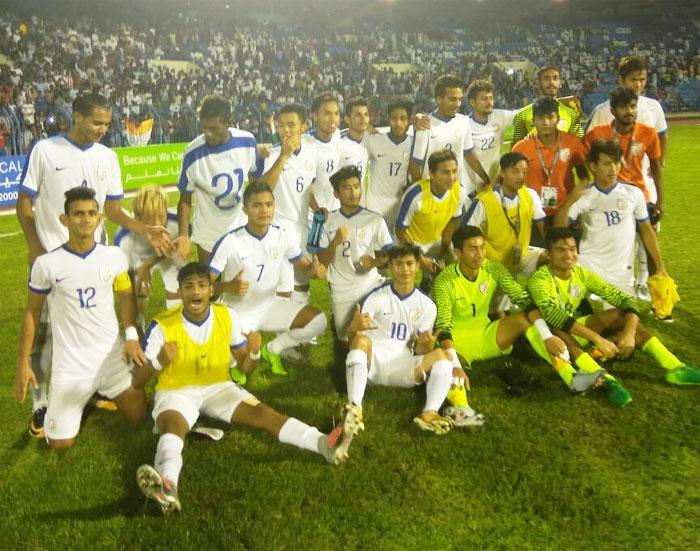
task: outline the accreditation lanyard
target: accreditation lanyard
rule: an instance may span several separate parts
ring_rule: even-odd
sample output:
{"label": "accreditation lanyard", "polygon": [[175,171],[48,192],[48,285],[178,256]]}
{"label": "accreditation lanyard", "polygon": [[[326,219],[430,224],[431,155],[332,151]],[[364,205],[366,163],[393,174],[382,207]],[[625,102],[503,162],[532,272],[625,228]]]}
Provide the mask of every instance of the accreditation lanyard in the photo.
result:
{"label": "accreditation lanyard", "polygon": [[[634,134],[636,129],[636,122],[632,127],[630,139],[626,149],[623,155],[623,162],[625,166],[627,166],[627,162],[630,153],[632,149],[632,146],[635,142],[634,138]],[[620,147],[620,136],[615,126],[614,120],[611,124],[614,138],[614,143]]]}
{"label": "accreditation lanyard", "polygon": [[[521,221],[520,220],[520,204],[519,201],[516,207],[516,211],[515,224],[511,219],[508,213],[507,209],[505,205],[505,198],[502,192],[502,188],[499,188],[498,192],[500,199],[501,206],[506,220],[515,233],[516,238],[518,238],[520,234]],[[517,193],[515,197],[518,197]]]}
{"label": "accreditation lanyard", "polygon": [[548,186],[550,185],[551,176],[555,169],[558,161],[560,157],[561,149],[561,138],[558,138],[557,143],[557,148],[552,160],[551,164],[548,169],[545,164],[543,156],[540,148],[535,145],[535,149],[543,172]]}
{"label": "accreditation lanyard", "polygon": [[573,308],[569,300],[571,293],[571,288],[573,276],[573,270],[569,279],[567,293],[567,298],[566,303],[564,300],[560,291],[556,278],[553,273],[550,267],[548,267],[549,272],[556,292],[558,301],[561,308],[569,313]]}

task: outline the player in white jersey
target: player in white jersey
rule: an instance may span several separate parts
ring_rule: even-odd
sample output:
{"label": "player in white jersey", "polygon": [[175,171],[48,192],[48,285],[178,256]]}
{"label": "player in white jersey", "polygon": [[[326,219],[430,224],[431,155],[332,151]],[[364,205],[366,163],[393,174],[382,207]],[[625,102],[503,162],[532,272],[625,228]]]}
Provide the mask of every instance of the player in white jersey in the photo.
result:
{"label": "player in white jersey", "polygon": [[[262,330],[278,333],[277,337],[265,344],[262,350],[262,360],[272,368],[273,373],[282,375],[286,374],[279,355],[283,350],[297,346],[318,336],[325,330],[327,322],[324,314],[314,307],[278,297],[276,293],[284,263],[289,262],[304,270],[312,277],[324,277],[325,269],[316,259],[310,260],[303,255],[298,242],[289,237],[285,229],[271,224],[274,215],[275,201],[273,192],[265,182],[256,182],[249,185],[244,192],[243,207],[248,219],[247,224],[224,235],[216,244],[209,260],[212,280],[221,279],[213,284],[217,294],[223,293],[223,302],[235,309],[244,324],[252,331]],[[243,374],[236,372],[237,381],[244,382]]]}
{"label": "player in white jersey", "polygon": [[137,470],[137,481],[144,494],[158,503],[163,513],[168,514],[181,509],[177,486],[183,461],[182,454],[185,437],[202,414],[224,422],[247,426],[264,431],[281,442],[322,455],[329,463],[338,464],[347,459],[347,446],[340,455],[338,443],[342,435],[340,426],[327,435],[297,419],[288,417],[257,400],[253,395],[230,380],[228,368],[231,356],[244,371],[251,371],[260,357],[261,337],[258,332],[243,333],[244,329],[236,311],[220,304],[211,304],[212,289],[207,265],[192,262],[182,268],[178,276],[183,305],[157,315],[147,331],[145,351],[147,362],[134,373],[134,385],[141,389],[154,374],[158,379],[154,400],[153,415],[159,437],[153,466],[143,465]]}
{"label": "player in white jersey", "polygon": [[413,419],[418,428],[438,434],[445,434],[452,429],[452,422],[438,413],[449,392],[453,377],[453,364],[442,349],[435,349],[437,334],[432,331],[437,312],[435,304],[415,286],[414,282],[421,254],[419,247],[405,244],[389,250],[389,267],[393,275],[392,280],[371,292],[356,310],[348,330],[350,349],[346,359],[348,403],[345,407],[343,422],[344,444],[349,443],[356,434],[364,428],[362,402],[368,382],[379,385],[409,388],[426,382],[426,400],[423,411]]}
{"label": "player in white jersey", "polygon": [[314,98],[311,108],[312,117],[314,124],[314,129],[312,133],[303,136],[303,143],[310,143],[316,147],[317,153],[316,185],[310,199],[310,204],[313,210],[324,209],[328,211],[337,209],[339,205],[333,194],[332,186],[330,184],[330,176],[338,170],[340,161],[340,134],[339,130],[340,116],[338,99],[330,93],[323,93]]}
{"label": "player in white jersey", "polygon": [[364,185],[368,161],[368,152],[365,146],[365,141],[370,135],[368,131],[370,121],[369,104],[367,100],[363,98],[355,98],[348,101],[345,106],[344,122],[348,126],[347,132],[342,135],[341,140],[340,159],[339,168],[352,165],[357,167],[361,176],[360,181]]}
{"label": "player in white jersey", "polygon": [[580,198],[576,198],[577,194],[567,200],[555,220],[556,225],[565,226],[578,220],[582,223],[583,233],[579,248],[580,254],[579,263],[586,268],[597,273],[614,286],[629,294],[633,294],[634,276],[633,268],[635,235],[638,230],[644,244],[657,266],[657,273],[667,276],[656,235],[649,221],[647,209],[643,194],[637,186],[620,183],[618,179],[623,154],[621,148],[611,140],[598,140],[593,143],[589,152],[589,166],[593,174],[593,185],[581,193]]}
{"label": "player in white jersey", "polygon": [[[413,182],[429,176],[427,160],[434,151],[446,149],[453,151],[458,159],[459,177],[463,181],[465,174],[464,161],[480,177],[482,186],[490,183],[489,177],[476,155],[474,148],[470,124],[467,117],[458,112],[464,95],[464,85],[459,77],[452,75],[443,75],[435,81],[435,94],[437,109],[427,117],[422,117],[423,124],[417,126],[412,145],[409,167],[409,173]],[[470,182],[462,181],[461,185],[466,189],[469,196],[479,190],[480,186],[471,186]]]}
{"label": "player in white jersey", "polygon": [[[27,244],[29,266],[41,254],[59,247],[68,240],[68,232],[58,219],[63,212],[65,192],[77,186],[82,186],[95,190],[99,208],[111,221],[145,237],[163,255],[173,249],[164,227],[152,227],[130,217],[122,210],[120,201],[123,196],[121,176],[116,154],[108,148],[99,143],[107,130],[112,119],[112,109],[107,99],[98,94],[87,93],[76,97],[73,103],[73,123],[67,134],[38,141],[29,153],[22,175],[16,210]],[[47,404],[47,385],[50,362],[50,337],[45,311],[35,341],[32,363],[38,385],[32,392],[33,418],[30,424],[30,435],[42,437],[43,418]],[[95,240],[103,244],[107,240],[101,222],[95,229]]]}
{"label": "player in white jersey", "polygon": [[[38,386],[30,362],[30,354],[44,303],[48,299],[53,349],[50,390],[44,432],[51,447],[63,449],[72,445],[79,430],[83,410],[89,399],[98,391],[114,401],[121,413],[130,421],[138,421],[145,416],[146,401],[144,391],[133,388],[130,369],[125,360],[133,359],[138,365],[145,361],[136,330],[136,307],[128,273],[127,258],[120,249],[95,243],[94,233],[101,219],[94,189],[79,187],[67,191],[61,222],[69,230],[68,242],[50,252],[39,256],[32,266],[29,284],[29,295],[24,315],[20,339],[18,366],[14,386],[14,395],[19,402],[25,400],[27,385]],[[119,298],[122,320],[125,326],[126,342],[121,338],[114,308],[114,291]]]}
{"label": "player in white jersey", "polygon": [[361,301],[370,291],[380,285],[384,280],[376,268],[386,266],[386,255],[383,253],[391,247],[393,243],[386,221],[378,214],[360,206],[362,192],[359,169],[353,165],[341,169],[331,177],[331,183],[342,207],[338,210],[330,213],[324,227],[324,234],[321,241],[322,250],[318,256],[320,262],[329,267],[327,276],[330,286],[332,307],[336,332],[339,340],[347,342],[347,327],[351,320],[355,305]]}
{"label": "player in white jersey", "polygon": [[[286,229],[290,239],[295,240],[304,251],[308,235],[308,218],[312,188],[316,178],[317,162],[317,146],[302,140],[302,135],[307,129],[307,115],[304,107],[297,104],[282,106],[277,116],[277,128],[282,144],[273,147],[265,160],[258,162],[259,181],[264,182],[272,188],[275,198],[275,215],[273,223]],[[284,294],[296,289],[297,297],[303,302],[308,302],[308,290],[309,282],[303,273],[295,273],[291,265],[286,265],[279,290]]]}
{"label": "player in white jersey", "polygon": [[205,98],[200,109],[200,122],[203,133],[189,143],[185,150],[178,185],[180,193],[178,208],[179,238],[178,251],[182,258],[188,258],[190,247],[190,215],[194,195],[194,214],[192,222],[192,240],[197,246],[199,262],[205,262],[216,241],[227,231],[244,223],[241,205],[241,195],[249,173],[254,172],[256,167],[257,151],[256,141],[252,133],[229,127],[231,114],[229,101],[219,96],[213,95]]}
{"label": "player in white jersey", "polygon": [[369,177],[364,196],[364,203],[368,209],[378,212],[385,219],[388,226],[393,231],[397,216],[401,198],[408,183],[408,167],[410,155],[411,139],[408,133],[412,111],[412,102],[398,98],[392,98],[388,105],[389,133],[368,134],[364,142],[369,155]]}
{"label": "player in white jersey", "polygon": [[[115,244],[127,255],[133,288],[136,292],[140,325],[145,314],[151,289],[151,276],[154,271],[159,271],[164,284],[166,308],[171,308],[179,303],[177,273],[184,260],[178,257],[175,251],[166,256],[160,256],[144,238],[122,227],[115,236]],[[170,239],[176,240],[178,233],[177,215],[175,209],[168,209],[168,199],[165,190],[158,186],[146,186],[138,191],[132,202],[133,217],[149,225],[166,227]]]}
{"label": "player in white jersey", "polygon": [[[503,139],[504,131],[513,124],[517,110],[494,109],[494,99],[495,87],[491,82],[484,80],[475,80],[467,87],[466,96],[472,111],[468,118],[472,134],[472,139],[476,156],[493,183],[500,170],[499,162],[503,145]],[[480,178],[470,167],[466,167],[466,172],[469,179],[471,188],[476,188],[480,182]]]}

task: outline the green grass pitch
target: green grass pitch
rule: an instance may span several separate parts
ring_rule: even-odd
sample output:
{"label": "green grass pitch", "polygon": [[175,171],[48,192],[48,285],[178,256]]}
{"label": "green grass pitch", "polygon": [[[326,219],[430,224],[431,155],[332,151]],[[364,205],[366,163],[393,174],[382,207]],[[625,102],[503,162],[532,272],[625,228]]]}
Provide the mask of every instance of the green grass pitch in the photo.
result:
{"label": "green grass pitch", "polygon": [[[116,414],[97,411],[86,416],[75,447],[59,454],[26,435],[31,406],[14,402],[11,391],[28,273],[24,244],[15,216],[0,217],[0,262],[3,286],[0,313],[0,423],[0,549],[127,549],[150,548],[209,549],[626,549],[697,549],[700,545],[700,389],[668,387],[660,369],[638,351],[629,362],[617,362],[611,367],[633,394],[635,400],[622,410],[612,408],[601,395],[570,397],[552,371],[536,360],[528,362],[526,375],[535,381],[530,390],[517,398],[506,393],[502,361],[485,362],[472,369],[472,404],[488,417],[485,427],[455,431],[441,438],[420,433],[410,421],[422,404],[424,390],[369,388],[366,400],[366,431],[356,438],[345,467],[329,467],[317,456],[283,445],[254,430],[231,428],[221,442],[186,441],[180,487],[183,514],[165,519],[141,495],[135,483],[136,467],[153,459],[156,442],[149,422],[130,428]],[[696,230],[700,200],[700,127],[673,126],[665,183],[667,207],[660,240],[669,271],[677,280],[681,296],[672,325],[658,323],[645,316],[644,321],[684,360],[700,365],[700,284]],[[265,403],[328,431],[344,400],[344,359],[336,356],[329,331],[311,353],[311,365],[293,368],[286,379],[258,372],[249,387]],[[312,301],[329,313],[326,282],[316,282]],[[150,310],[162,306],[162,295],[156,295]]]}

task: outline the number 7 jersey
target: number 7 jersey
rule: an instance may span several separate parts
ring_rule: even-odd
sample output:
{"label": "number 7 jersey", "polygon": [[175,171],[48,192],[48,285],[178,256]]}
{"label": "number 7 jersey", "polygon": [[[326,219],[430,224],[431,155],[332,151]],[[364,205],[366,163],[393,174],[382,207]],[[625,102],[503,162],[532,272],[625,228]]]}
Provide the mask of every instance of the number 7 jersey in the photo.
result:
{"label": "number 7 jersey", "polygon": [[118,321],[115,312],[113,291],[122,291],[130,288],[127,256],[117,247],[97,244],[87,253],[77,253],[64,245],[38,257],[32,266],[29,283],[30,292],[47,295],[53,343],[52,380],[68,382],[96,376],[101,366],[115,346],[121,346]]}

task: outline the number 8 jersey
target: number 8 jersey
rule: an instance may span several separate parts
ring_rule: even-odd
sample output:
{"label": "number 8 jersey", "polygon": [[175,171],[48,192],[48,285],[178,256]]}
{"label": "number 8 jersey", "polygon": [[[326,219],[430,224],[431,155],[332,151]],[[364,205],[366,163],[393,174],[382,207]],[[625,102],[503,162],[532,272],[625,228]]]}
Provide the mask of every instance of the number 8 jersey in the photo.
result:
{"label": "number 8 jersey", "polygon": [[225,233],[243,223],[243,216],[241,202],[244,183],[248,178],[248,174],[256,169],[256,141],[251,133],[234,128],[229,128],[230,137],[228,141],[213,147],[207,145],[203,135],[196,137],[185,149],[178,187],[181,194],[194,194],[194,213],[192,225],[192,240],[207,251],[211,250],[218,239]]}
{"label": "number 8 jersey", "polygon": [[410,347],[413,337],[420,333],[432,330],[436,318],[437,310],[432,300],[418,289],[414,288],[408,295],[402,296],[394,289],[393,284],[389,282],[373,290],[366,298],[362,306],[362,312],[369,314],[376,329],[364,332],[372,339],[373,350],[381,350],[382,355],[397,357],[408,354],[413,355]]}
{"label": "number 8 jersey", "polygon": [[95,377],[106,364],[109,357],[114,354],[114,349],[121,350],[122,341],[119,335],[119,326],[115,312],[113,291],[121,292],[130,288],[127,256],[117,247],[97,244],[87,253],[77,253],[64,245],[38,257],[32,266],[29,283],[30,292],[47,295],[53,344],[52,381],[70,382]]}

